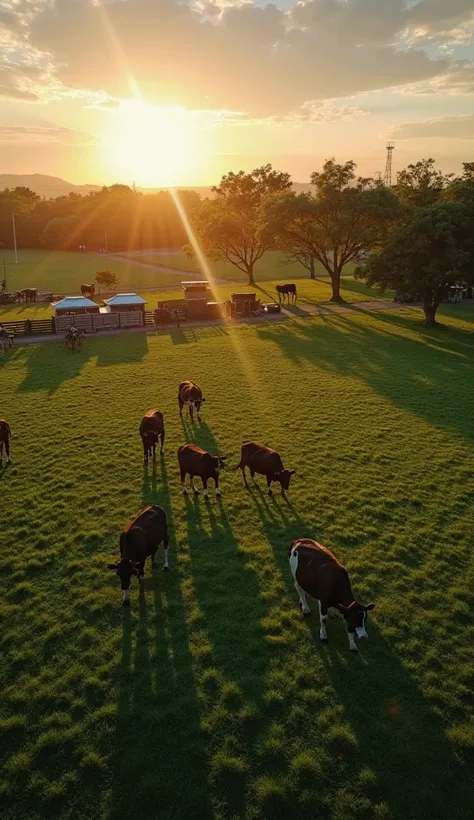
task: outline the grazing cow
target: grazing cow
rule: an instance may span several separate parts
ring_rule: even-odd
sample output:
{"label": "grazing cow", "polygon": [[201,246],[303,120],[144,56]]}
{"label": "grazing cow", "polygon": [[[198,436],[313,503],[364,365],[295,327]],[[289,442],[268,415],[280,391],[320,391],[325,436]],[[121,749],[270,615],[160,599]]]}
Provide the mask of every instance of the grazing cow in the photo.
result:
{"label": "grazing cow", "polygon": [[272,492],[271,486],[272,482],[276,482],[280,483],[282,490],[282,495],[285,496],[285,490],[289,489],[291,476],[295,474],[296,470],[288,470],[284,468],[280,455],[274,450],[270,448],[252,441],[247,441],[242,445],[240,462],[233,470],[241,469],[245,486],[248,486],[245,469],[249,468],[252,480],[256,483],[254,477],[255,473],[265,476],[267,480],[268,492],[271,496]]}
{"label": "grazing cow", "polygon": [[93,298],[95,291],[95,285],[93,284],[82,284],[80,288],[82,296],[83,295],[84,296],[88,295],[91,298]]}
{"label": "grazing cow", "polygon": [[36,288],[26,288],[19,292],[19,302],[23,299],[25,300],[25,303],[32,302],[36,302],[37,290]]}
{"label": "grazing cow", "polygon": [[14,334],[9,332],[4,329],[3,325],[0,325],[0,349],[3,356],[7,345],[10,349],[13,345]]}
{"label": "grazing cow", "polygon": [[194,419],[194,411],[196,411],[198,420],[200,421],[200,410],[201,406],[206,400],[202,395],[202,390],[195,382],[189,381],[185,381],[180,384],[178,390],[178,399],[181,419],[182,417],[183,407],[187,405],[192,422]]}
{"label": "grazing cow", "polygon": [[358,651],[354,638],[368,638],[366,630],[367,613],[375,607],[373,603],[366,605],[361,604],[354,599],[348,574],[346,570],[329,550],[312,539],[302,538],[294,541],[289,548],[289,557],[290,567],[295,580],[295,587],[298,593],[303,615],[309,615],[310,611],[306,598],[306,594],[318,599],[320,616],[320,640],[327,643],[327,614],[329,608],[335,608],[344,617],[347,627],[350,651]]}
{"label": "grazing cow", "polygon": [[289,284],[276,285],[276,289],[278,294],[279,302],[281,305],[283,294],[283,303],[285,300],[285,294],[289,305],[290,302],[290,294],[292,298],[292,302],[296,303],[297,297],[297,291],[295,283],[287,283]]}
{"label": "grazing cow", "polygon": [[168,559],[169,539],[166,514],[162,508],[156,505],[151,505],[142,509],[123,530],[120,536],[120,559],[118,563],[108,565],[108,570],[114,570],[120,579],[124,605],[130,605],[130,584],[133,576],[137,576],[141,591],[144,575],[144,567],[147,557],[151,556],[152,565],[154,565],[156,553],[161,542],[164,546],[165,560],[162,568],[164,571],[168,570]]}
{"label": "grazing cow", "polygon": [[156,445],[160,436],[161,442],[160,452],[163,452],[165,433],[163,413],[158,409],[154,409],[147,412],[144,416],[140,424],[139,433],[142,439],[144,454],[144,458],[145,464],[148,464],[149,456],[152,452],[153,460],[156,460]]}
{"label": "grazing cow", "polygon": [[10,447],[11,429],[8,423],[5,419],[0,419],[0,469],[3,465],[3,449],[5,446],[5,451],[7,458],[7,464],[11,463],[10,452]]}
{"label": "grazing cow", "polygon": [[202,481],[204,490],[204,498],[208,497],[207,483],[209,479],[214,479],[216,490],[216,496],[221,496],[221,492],[219,486],[219,469],[224,466],[227,456],[213,456],[196,445],[192,444],[187,444],[182,446],[178,450],[178,458],[183,495],[187,495],[188,491],[186,483],[186,477],[188,473],[191,481],[191,486],[195,494],[199,494],[199,490],[194,485],[194,476],[200,477]]}

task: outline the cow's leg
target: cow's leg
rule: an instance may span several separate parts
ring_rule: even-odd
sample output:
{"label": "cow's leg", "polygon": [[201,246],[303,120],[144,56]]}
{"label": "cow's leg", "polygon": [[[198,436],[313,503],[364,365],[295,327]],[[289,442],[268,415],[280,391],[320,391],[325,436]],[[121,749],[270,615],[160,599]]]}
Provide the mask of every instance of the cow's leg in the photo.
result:
{"label": "cow's leg", "polygon": [[143,446],[144,452],[144,462],[146,466],[148,463],[148,447],[147,447],[144,442]]}
{"label": "cow's leg", "polygon": [[181,469],[180,472],[180,478],[182,486],[182,491],[183,495],[187,495],[188,494],[188,490],[186,484],[186,471],[185,471]]}
{"label": "cow's leg", "polygon": [[355,641],[355,633],[352,632],[352,633],[348,631],[349,645],[349,649],[354,652],[358,652],[358,648]]}
{"label": "cow's leg", "polygon": [[303,616],[307,616],[311,614],[311,611],[308,605],[305,592],[303,590],[295,579],[295,588],[298,594],[302,612]]}
{"label": "cow's leg", "polygon": [[258,486],[256,481],[255,478],[255,471],[254,471],[251,469],[250,468],[250,472],[252,480],[255,486]]}
{"label": "cow's leg", "polygon": [[242,472],[243,480],[245,486],[248,487],[248,484],[245,470],[246,470],[245,464],[242,468]]}
{"label": "cow's leg", "polygon": [[318,600],[320,620],[320,640],[323,642],[327,642],[328,638],[327,635],[327,631],[326,624],[327,626],[328,613],[327,615],[328,610],[327,606],[323,605],[320,600]]}
{"label": "cow's leg", "polygon": [[153,443],[152,447],[153,453],[153,461],[156,461],[156,443]]}
{"label": "cow's leg", "polygon": [[203,492],[204,498],[208,499],[208,491],[207,487],[208,483],[208,479],[207,477],[203,478],[205,477],[202,478],[203,486]]}
{"label": "cow's leg", "polygon": [[294,579],[295,588],[298,594],[301,607],[303,615],[307,616],[311,614],[311,611],[309,607],[306,599],[306,595],[304,591],[300,586],[296,578],[296,574],[298,565],[298,554],[297,550],[293,550],[289,558],[290,568],[293,575]]}
{"label": "cow's leg", "polygon": [[167,571],[169,567],[168,559],[169,543],[169,536],[167,530],[166,532],[163,539],[164,553],[164,564],[162,568],[163,571]]}
{"label": "cow's leg", "polygon": [[181,419],[183,415],[183,410],[184,404],[183,400],[179,397],[178,396],[179,408],[180,415]]}
{"label": "cow's leg", "polygon": [[165,431],[163,430],[161,433],[161,444],[160,451],[162,454],[164,447],[165,435]]}
{"label": "cow's leg", "polygon": [[8,433],[5,442],[5,450],[7,458],[7,464],[11,464],[10,451],[9,436]]}
{"label": "cow's leg", "polygon": [[0,441],[0,468],[2,467],[3,463],[3,441]]}
{"label": "cow's leg", "polygon": [[221,496],[222,494],[219,485],[219,478],[218,474],[216,474],[215,479],[215,490],[216,496]]}
{"label": "cow's leg", "polygon": [[190,419],[191,419],[191,423],[194,423],[194,407],[192,403],[189,403],[188,407],[189,411]]}
{"label": "cow's leg", "polygon": [[199,490],[194,484],[194,474],[190,474],[191,486],[193,490],[195,495],[198,495],[200,491]]}
{"label": "cow's leg", "polygon": [[270,476],[267,476],[267,480],[268,494],[271,495],[272,495],[272,491],[271,487],[272,479]]}

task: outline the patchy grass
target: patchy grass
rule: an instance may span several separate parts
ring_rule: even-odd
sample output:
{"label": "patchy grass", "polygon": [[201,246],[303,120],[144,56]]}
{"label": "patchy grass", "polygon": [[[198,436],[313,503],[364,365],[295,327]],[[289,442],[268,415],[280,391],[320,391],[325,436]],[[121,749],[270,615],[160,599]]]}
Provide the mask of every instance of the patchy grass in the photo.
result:
{"label": "patchy grass", "polygon": [[[0,361],[0,413],[13,425],[12,466],[1,471],[0,610],[0,800],[7,820],[126,820],[132,812],[140,817],[262,820],[308,816],[331,820],[469,818],[473,803],[473,637],[474,427],[473,308],[446,312],[446,327],[431,332],[419,329],[413,311],[369,317],[360,312],[281,323],[90,339],[78,355],[52,344],[17,348]],[[295,536],[318,537],[348,566],[357,597],[377,602],[359,657],[350,655],[342,623],[330,618],[328,647],[319,646],[317,617],[301,619],[288,565],[287,548]],[[298,469],[287,500],[267,497],[264,488],[245,490],[237,473],[223,472],[223,500],[182,498],[175,451],[185,439],[229,456],[230,465],[238,462],[240,442],[249,436],[278,447],[287,466]],[[119,529],[144,503],[162,503],[169,516],[172,548],[168,575],[147,566],[144,597],[133,587],[130,612],[121,608],[118,580],[105,566],[117,557]],[[159,404],[167,422],[166,453],[154,469],[144,470],[137,430],[142,413]],[[201,427],[180,423],[175,388],[185,376],[200,380],[207,398]]]}

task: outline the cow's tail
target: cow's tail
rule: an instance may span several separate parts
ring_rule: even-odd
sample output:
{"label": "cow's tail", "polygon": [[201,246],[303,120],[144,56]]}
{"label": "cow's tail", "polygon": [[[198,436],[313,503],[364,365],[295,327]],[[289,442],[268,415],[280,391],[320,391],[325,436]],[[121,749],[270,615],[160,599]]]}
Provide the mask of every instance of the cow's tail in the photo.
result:
{"label": "cow's tail", "polygon": [[241,460],[238,465],[237,465],[228,469],[231,471],[237,471],[238,469],[242,469],[243,465],[242,458]]}

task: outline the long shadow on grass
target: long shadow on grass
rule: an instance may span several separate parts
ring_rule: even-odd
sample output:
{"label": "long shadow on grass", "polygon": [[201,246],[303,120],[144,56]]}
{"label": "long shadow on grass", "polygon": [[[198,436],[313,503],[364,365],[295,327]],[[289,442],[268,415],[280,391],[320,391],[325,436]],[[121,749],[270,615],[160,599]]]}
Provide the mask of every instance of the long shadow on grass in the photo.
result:
{"label": "long shadow on grass", "polygon": [[315,651],[319,652],[332,685],[358,741],[357,760],[348,763],[353,774],[367,766],[375,775],[373,794],[388,804],[393,820],[454,817],[467,818],[471,812],[474,799],[474,784],[472,778],[472,759],[461,759],[447,739],[441,718],[431,709],[414,679],[406,669],[388,641],[383,638],[373,621],[368,622],[369,643],[362,645],[359,656],[354,656],[348,650],[345,626],[338,617],[328,622],[329,646],[321,647],[319,643],[319,619],[317,613],[307,622],[315,643]]}
{"label": "long shadow on grass", "polygon": [[133,589],[131,608],[117,614],[122,620],[122,644],[117,686],[117,717],[112,759],[113,776],[110,820],[129,820],[131,808],[138,817],[171,820],[177,818],[207,820],[212,817],[208,788],[207,767],[207,751],[200,725],[200,715],[189,646],[189,639],[175,545],[175,531],[167,482],[166,465],[164,459],[161,463],[163,483],[162,497],[153,490],[153,478],[148,489],[145,481],[142,491],[142,503],[160,503],[167,512],[170,538],[170,569],[168,573],[161,572],[162,551],[157,554],[157,567],[152,570],[147,566],[144,594],[139,597],[137,588]]}
{"label": "long shadow on grass", "polygon": [[97,365],[100,367],[121,364],[135,364],[142,361],[148,355],[148,342],[147,333],[136,333],[114,334],[113,336],[94,339],[95,344],[89,342],[93,351],[92,355],[97,356]]}
{"label": "long shadow on grass", "polygon": [[364,381],[376,392],[403,408],[442,428],[453,429],[469,440],[474,439],[474,426],[467,421],[474,416],[474,392],[472,388],[474,373],[474,355],[471,333],[451,327],[429,331],[422,330],[408,317],[395,316],[391,314],[377,314],[371,323],[362,321],[354,314],[323,316],[316,320],[258,327],[257,332],[261,338],[275,343],[294,364],[306,360],[313,364],[315,368],[350,376]]}
{"label": "long shadow on grass", "polygon": [[23,347],[17,359],[22,358],[25,362],[28,372],[18,388],[18,392],[44,391],[51,395],[65,382],[74,380],[81,372],[84,367],[93,356],[90,346],[86,346],[80,350],[74,353],[61,344],[55,343],[40,343],[36,345],[30,345]]}
{"label": "long shadow on grass", "polygon": [[[368,626],[369,642],[360,644],[360,656],[349,653],[346,627],[340,617],[330,617],[328,626],[329,644],[322,647],[319,638],[319,620],[317,602],[310,600],[313,616],[303,621],[311,634],[315,654],[321,659],[337,700],[344,708],[344,714],[357,739],[357,753],[347,747],[344,733],[333,738],[331,750],[336,759],[343,761],[345,783],[355,783],[363,769],[372,771],[369,799],[375,804],[388,803],[391,819],[398,820],[452,817],[467,818],[474,799],[474,786],[470,772],[472,768],[472,752],[467,751],[464,760],[456,753],[447,739],[441,719],[429,705],[413,677],[371,618]],[[298,601],[288,563],[288,548],[295,537],[316,536],[296,509],[285,510],[284,500],[278,497],[267,498],[257,490],[251,493],[260,515],[262,528],[271,544],[287,592],[294,605],[294,617],[300,618]],[[331,802],[331,786],[327,796]]]}

